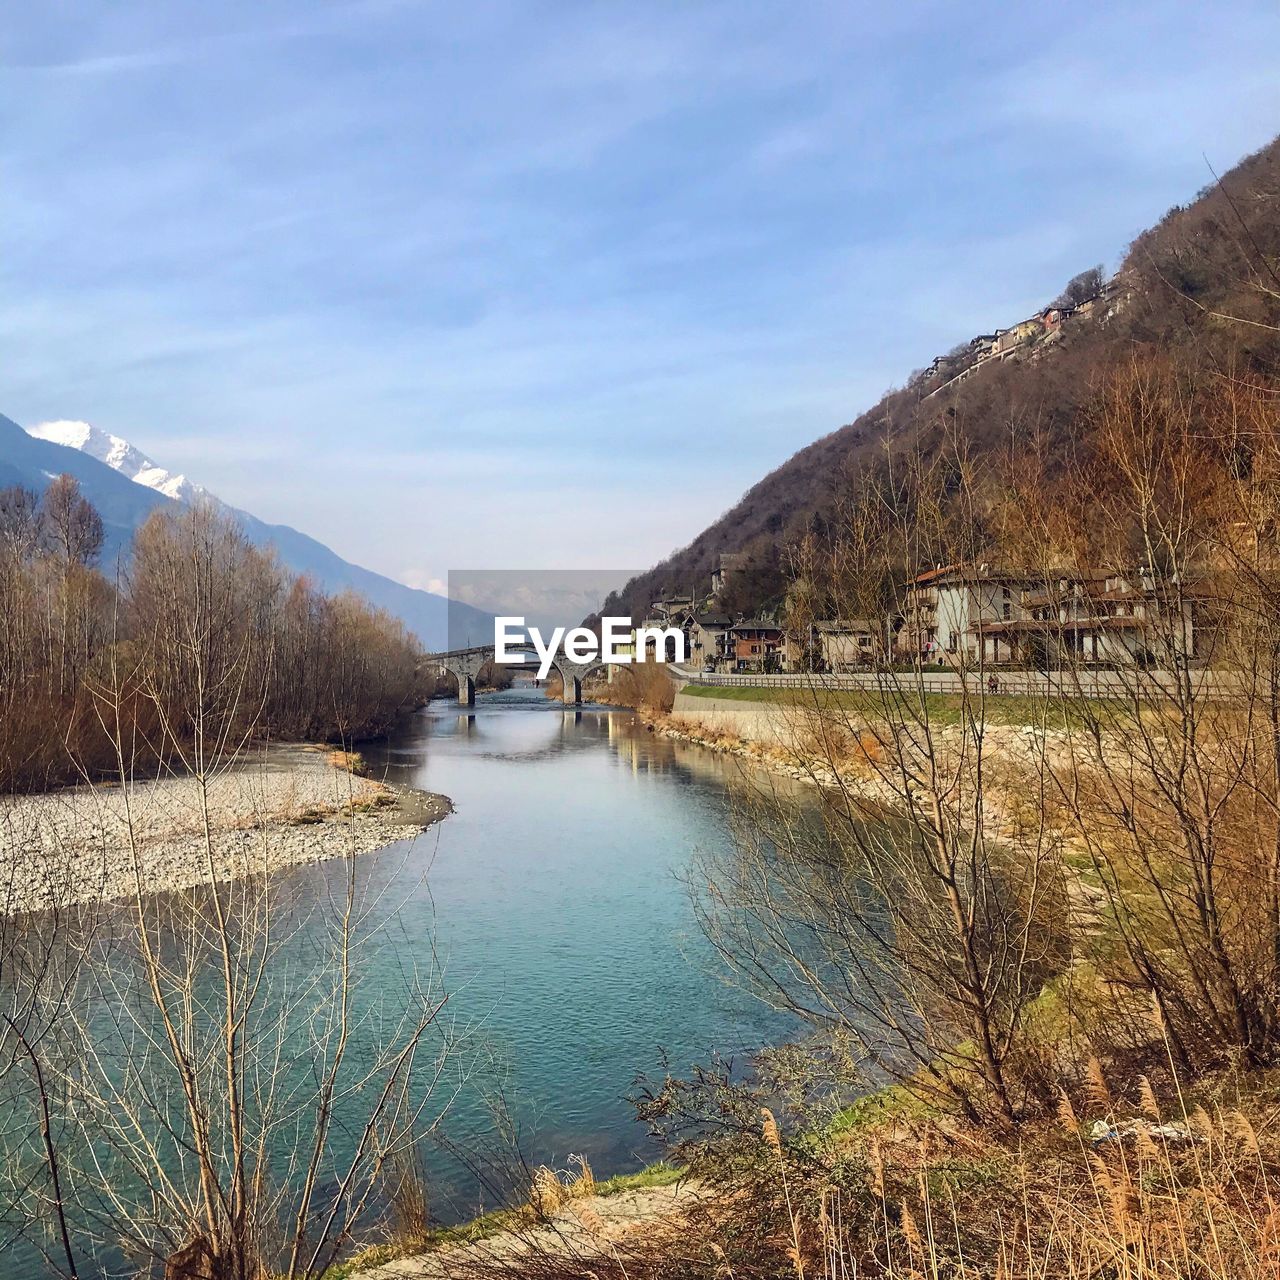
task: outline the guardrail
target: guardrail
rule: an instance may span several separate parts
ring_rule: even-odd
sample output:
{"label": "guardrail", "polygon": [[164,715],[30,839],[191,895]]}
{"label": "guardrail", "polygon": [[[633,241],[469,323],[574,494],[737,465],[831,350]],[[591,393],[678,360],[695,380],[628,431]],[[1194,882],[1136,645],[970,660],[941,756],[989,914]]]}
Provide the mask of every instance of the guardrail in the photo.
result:
{"label": "guardrail", "polygon": [[[1050,672],[1010,671],[988,668],[966,672],[903,672],[754,674],[690,672],[675,667],[675,673],[688,684],[715,687],[756,687],[951,694],[977,690],[996,696],[1124,697],[1173,691],[1182,675],[1168,671],[1111,670]],[[1238,683],[1227,673],[1200,670],[1189,673],[1196,693],[1227,697]]]}

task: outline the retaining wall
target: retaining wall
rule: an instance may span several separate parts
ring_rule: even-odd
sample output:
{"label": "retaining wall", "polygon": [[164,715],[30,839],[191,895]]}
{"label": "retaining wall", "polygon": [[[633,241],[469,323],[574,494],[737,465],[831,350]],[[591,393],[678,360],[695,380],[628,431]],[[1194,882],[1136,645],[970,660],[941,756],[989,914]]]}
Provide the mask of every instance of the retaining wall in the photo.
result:
{"label": "retaining wall", "polygon": [[671,715],[712,731],[730,734],[744,740],[770,743],[788,740],[798,718],[805,714],[802,709],[780,703],[758,702],[695,696],[677,692]]}

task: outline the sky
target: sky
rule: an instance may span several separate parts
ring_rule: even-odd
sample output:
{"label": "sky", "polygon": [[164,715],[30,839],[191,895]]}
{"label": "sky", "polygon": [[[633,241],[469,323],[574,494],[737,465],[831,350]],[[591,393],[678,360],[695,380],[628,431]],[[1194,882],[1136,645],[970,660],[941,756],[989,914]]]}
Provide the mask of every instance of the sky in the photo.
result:
{"label": "sky", "polygon": [[643,567],[687,542],[795,450],[846,422],[957,340],[1021,318],[1094,262],[1113,268],[1137,233],[1280,130],[1280,9],[1272,2],[959,5],[951,3],[496,1],[150,0],[7,4],[0,38],[0,412],[27,424],[54,418],[87,419],[257,516],[316,535],[346,557],[415,586],[436,587],[452,569]]}

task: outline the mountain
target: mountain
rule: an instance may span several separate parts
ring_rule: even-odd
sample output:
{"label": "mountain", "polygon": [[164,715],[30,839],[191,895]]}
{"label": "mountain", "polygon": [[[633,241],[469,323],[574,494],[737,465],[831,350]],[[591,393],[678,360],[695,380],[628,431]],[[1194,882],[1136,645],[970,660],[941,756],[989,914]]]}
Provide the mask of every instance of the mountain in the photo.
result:
{"label": "mountain", "polygon": [[867,469],[884,468],[895,453],[934,451],[944,436],[959,437],[976,456],[1031,440],[1062,462],[1087,446],[1084,409],[1101,373],[1136,350],[1186,355],[1200,367],[1218,371],[1280,368],[1280,267],[1280,145],[1278,138],[1137,237],[1105,292],[1051,330],[1011,317],[1005,334],[983,335],[934,362],[852,421],[801,450],[747,491],[741,500],[683,548],[637,578],[604,605],[604,612],[644,612],[649,602],[668,594],[705,593],[722,553],[742,557],[721,598],[725,607],[745,616],[778,606],[785,589],[785,549],[809,531],[822,536]]}
{"label": "mountain", "polygon": [[134,531],[157,507],[172,504],[171,499],[134,483],[93,458],[69,448],[31,437],[15,422],[0,414],[0,487],[20,484],[41,493],[58,474],[68,474],[78,481],[82,490],[98,510],[104,522],[105,540],[101,561],[105,572],[112,572],[119,558],[126,553]]}
{"label": "mountain", "polygon": [[80,421],[58,420],[26,428],[28,434],[35,438],[77,450],[94,458],[131,480],[177,501],[186,502],[213,497],[202,486],[194,485],[181,475],[174,475],[153,462],[122,438],[102,431],[88,423]]}
{"label": "mountain", "polygon": [[267,524],[249,513],[227,505],[199,486],[162,468],[124,440],[80,422],[50,422],[27,430],[0,414],[0,488],[17,483],[41,492],[57,474],[71,474],[102,516],[106,535],[101,565],[109,573],[126,558],[133,533],[154,510],[200,499],[212,501],[234,516],[255,545],[274,548],[282,563],[295,573],[304,574],[329,593],[350,589],[401,619],[429,651],[447,647],[449,635],[473,635],[475,644],[493,639],[493,616],[473,608],[405,585],[342,559],[326,545],[288,526]]}

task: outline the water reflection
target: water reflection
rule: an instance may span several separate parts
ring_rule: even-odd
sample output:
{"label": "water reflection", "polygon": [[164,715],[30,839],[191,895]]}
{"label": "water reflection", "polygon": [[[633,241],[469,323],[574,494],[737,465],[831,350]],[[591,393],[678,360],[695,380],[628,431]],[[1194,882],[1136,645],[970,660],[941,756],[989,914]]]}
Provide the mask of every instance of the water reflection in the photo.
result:
{"label": "water reflection", "polygon": [[[441,704],[427,709],[392,743],[364,754],[391,778],[450,795],[457,812],[418,843],[431,848],[430,876],[400,910],[405,934],[418,937],[429,902],[436,949],[461,1006],[477,1013],[503,1066],[504,1088],[530,1159],[562,1165],[570,1152],[584,1152],[598,1168],[615,1172],[654,1157],[623,1098],[637,1072],[661,1070],[664,1051],[678,1072],[714,1052],[740,1054],[791,1032],[795,1027],[730,986],[698,930],[681,876],[696,856],[726,850],[732,791],[750,783],[739,761],[651,733],[630,711],[594,706],[568,709],[530,687],[481,697],[472,715]],[[490,1117],[464,1102],[453,1117],[453,1133],[464,1144]],[[371,862],[404,855],[392,849]]]}
{"label": "water reflection", "polygon": [[[727,850],[731,795],[745,780],[740,762],[655,735],[627,711],[598,707],[565,708],[535,689],[482,697],[473,711],[438,702],[415,717],[396,739],[363,751],[375,772],[452,797],[456,813],[420,837],[357,860],[359,899],[382,904],[378,946],[362,957],[357,978],[365,1008],[404,989],[405,975],[430,971],[448,993],[447,1035],[461,1044],[448,1112],[425,1154],[435,1216],[454,1221],[489,1208],[509,1189],[495,1160],[511,1156],[496,1134],[504,1125],[528,1163],[565,1167],[570,1153],[584,1154],[602,1177],[656,1157],[624,1098],[638,1072],[683,1071],[714,1053],[739,1055],[793,1033],[796,1027],[727,984],[696,923],[681,876],[697,856]],[[345,863],[340,861],[283,872],[273,883],[272,925],[285,942],[270,974],[283,999],[288,980],[313,972],[332,929],[332,905],[344,891]],[[99,966],[110,966],[125,990],[134,984],[129,911],[112,909],[98,923]],[[0,1276],[35,1276],[40,1260],[11,1252],[0,1260]],[[295,1075],[309,1069],[301,1048],[282,1057]],[[272,1155],[282,1170],[289,1162],[280,1147]]]}

